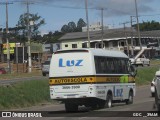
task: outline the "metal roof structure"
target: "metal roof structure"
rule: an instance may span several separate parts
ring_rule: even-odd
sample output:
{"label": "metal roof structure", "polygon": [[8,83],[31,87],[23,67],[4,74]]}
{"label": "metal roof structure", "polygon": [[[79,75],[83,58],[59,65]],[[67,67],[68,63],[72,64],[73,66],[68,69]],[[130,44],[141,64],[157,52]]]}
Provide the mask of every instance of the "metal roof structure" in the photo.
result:
{"label": "metal roof structure", "polygon": [[[111,29],[105,30],[103,35],[104,41],[105,39],[108,40],[106,39],[111,40],[122,39],[126,39],[126,37],[130,38],[133,34],[133,38],[138,38],[138,35],[136,30],[133,30],[133,33],[131,33],[131,29],[129,28],[124,31],[125,30],[121,28],[119,29]],[[87,32],[74,32],[72,33],[67,33],[58,40],[60,41],[75,40],[81,39],[79,40],[87,41]],[[141,36],[141,38],[160,38],[160,30],[155,30],[153,31],[144,31],[140,32]],[[91,42],[93,40],[100,40],[102,35],[102,32],[100,31],[90,31],[90,38]]]}

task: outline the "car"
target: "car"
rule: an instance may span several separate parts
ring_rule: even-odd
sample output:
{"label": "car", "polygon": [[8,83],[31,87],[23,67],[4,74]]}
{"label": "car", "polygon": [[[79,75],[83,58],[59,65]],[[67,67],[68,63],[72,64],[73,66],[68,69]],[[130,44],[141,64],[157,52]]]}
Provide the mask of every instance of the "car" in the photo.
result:
{"label": "car", "polygon": [[141,65],[142,66],[146,65],[150,66],[150,60],[143,55],[143,56],[140,57],[136,59],[134,58],[130,58],[131,65],[132,64],[137,66]]}
{"label": "car", "polygon": [[151,96],[154,97],[155,93],[155,82],[156,78],[154,77],[151,83],[151,89],[150,87],[151,92]]}
{"label": "car", "polygon": [[156,76],[155,83],[155,106],[158,112],[159,111],[160,113],[160,71],[157,71],[155,75]]}
{"label": "car", "polygon": [[141,65],[142,66],[146,65],[150,66],[150,60],[147,58],[138,58],[136,61],[136,65]]}
{"label": "car", "polygon": [[0,67],[0,74],[6,74],[7,73],[4,67]]}
{"label": "car", "polygon": [[48,60],[43,63],[42,64],[42,75],[44,76],[49,75],[50,62],[50,60]]}

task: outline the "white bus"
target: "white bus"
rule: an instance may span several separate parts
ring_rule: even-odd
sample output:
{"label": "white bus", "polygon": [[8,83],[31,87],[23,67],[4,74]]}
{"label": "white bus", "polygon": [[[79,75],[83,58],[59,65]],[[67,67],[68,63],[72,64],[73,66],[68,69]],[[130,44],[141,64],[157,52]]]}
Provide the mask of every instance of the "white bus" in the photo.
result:
{"label": "white bus", "polygon": [[72,111],[77,111],[79,106],[84,105],[87,107],[91,107],[95,108],[99,106],[99,108],[107,107],[111,107],[113,102],[126,102],[127,105],[133,103],[133,97],[135,94],[135,75],[136,73],[134,68],[130,65],[128,56],[122,52],[118,51],[105,50],[101,49],[73,49],[71,50],[60,50],[56,52],[52,55],[49,74],[50,94],[50,98],[56,100],[61,101],[65,103],[65,108],[67,112]]}

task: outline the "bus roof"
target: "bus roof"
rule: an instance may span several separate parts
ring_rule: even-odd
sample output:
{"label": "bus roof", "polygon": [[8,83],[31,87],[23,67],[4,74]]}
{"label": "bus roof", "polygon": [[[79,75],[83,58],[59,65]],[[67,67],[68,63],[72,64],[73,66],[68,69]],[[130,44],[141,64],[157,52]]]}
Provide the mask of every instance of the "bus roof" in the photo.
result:
{"label": "bus roof", "polygon": [[80,49],[71,49],[63,50],[59,50],[56,52],[54,53],[57,54],[62,53],[66,53],[81,52],[90,52],[95,56],[104,56],[113,57],[128,58],[128,56],[126,54],[122,52],[117,50],[118,51],[114,50],[110,50],[100,49],[95,48],[97,49],[92,48],[88,49],[90,48],[84,48]]}

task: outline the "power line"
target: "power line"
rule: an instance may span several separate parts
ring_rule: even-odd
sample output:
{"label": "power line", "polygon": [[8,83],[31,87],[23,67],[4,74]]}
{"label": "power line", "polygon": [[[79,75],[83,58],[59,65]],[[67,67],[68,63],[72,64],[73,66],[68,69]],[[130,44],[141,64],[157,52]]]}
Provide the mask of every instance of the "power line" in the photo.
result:
{"label": "power line", "polygon": [[[45,5],[46,6],[59,8],[63,8],[66,9],[64,8],[71,9],[87,9],[85,7],[81,7],[75,6],[77,7],[71,6],[67,6],[59,5],[51,4],[47,4],[47,2],[45,1],[32,1],[29,3],[34,3],[35,5],[39,4],[38,5],[42,4],[44,6]],[[88,9],[95,9],[99,10],[102,8],[100,7],[93,7],[89,8],[88,6]],[[25,1],[14,0],[14,1],[11,2],[16,2],[27,3]],[[104,10],[107,10],[109,8],[105,8],[103,7]]]}

